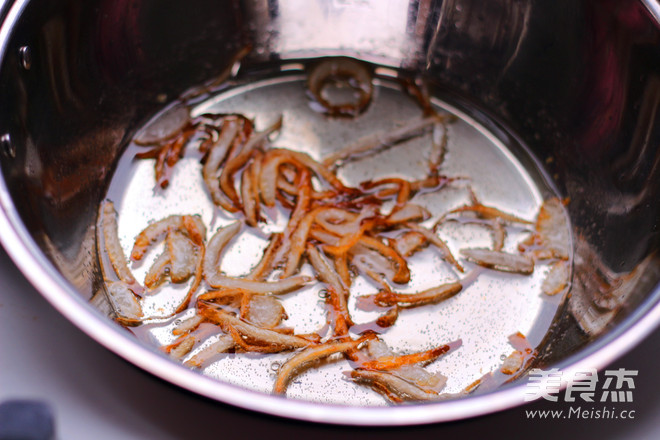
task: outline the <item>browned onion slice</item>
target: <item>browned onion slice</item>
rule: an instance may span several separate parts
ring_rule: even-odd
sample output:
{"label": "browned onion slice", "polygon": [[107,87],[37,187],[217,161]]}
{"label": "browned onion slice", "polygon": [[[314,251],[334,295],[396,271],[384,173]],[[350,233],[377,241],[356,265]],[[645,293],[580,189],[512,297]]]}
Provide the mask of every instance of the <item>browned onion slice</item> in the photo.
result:
{"label": "browned onion slice", "polygon": [[264,281],[258,281],[226,276],[220,272],[219,264],[223,250],[228,243],[239,231],[241,227],[241,222],[235,222],[225,227],[219,229],[217,233],[212,237],[207,246],[206,256],[204,260],[204,276],[209,285],[215,288],[225,287],[228,288],[241,288],[259,293],[283,293],[298,289],[310,281],[312,278],[305,276],[295,276],[272,282]]}
{"label": "browned onion slice", "polygon": [[[137,282],[128,266],[126,257],[119,241],[116,214],[113,202],[104,199],[99,209],[99,216],[97,228],[97,244],[103,248],[98,251],[103,252],[108,256],[112,267],[117,277],[131,289],[136,294],[140,295],[144,292],[144,288]],[[105,276],[110,275],[105,273],[106,270],[103,264],[103,255],[100,253],[99,258]]]}
{"label": "browned onion slice", "polygon": [[445,300],[459,293],[462,289],[462,284],[458,282],[454,282],[440,285],[417,293],[397,293],[390,291],[382,291],[375,295],[374,300],[377,304],[385,306],[394,305],[405,308],[416,307],[423,305],[437,303]]}
{"label": "browned onion slice", "polygon": [[185,105],[178,104],[168,109],[157,117],[157,118],[141,130],[133,140],[136,145],[153,145],[158,144],[173,138],[183,130],[190,121],[189,109]]}
{"label": "browned onion slice", "polygon": [[188,360],[183,364],[186,366],[192,368],[203,368],[209,364],[217,355],[225,353],[234,347],[235,345],[233,338],[228,335],[221,335],[218,339],[196,353]]}
{"label": "browned onion slice", "polygon": [[228,159],[220,175],[219,182],[220,188],[224,193],[232,202],[235,207],[240,207],[241,205],[238,195],[234,186],[234,174],[247,163],[256,148],[260,147],[263,142],[267,140],[268,136],[282,127],[282,117],[280,116],[276,122],[263,131],[258,133],[253,133],[246,142],[240,149],[235,156]]}
{"label": "browned onion slice", "polygon": [[534,263],[533,259],[526,255],[518,254],[512,254],[500,251],[496,251],[484,248],[468,248],[460,250],[461,253],[470,260],[482,266],[493,269],[506,272],[518,273],[527,275],[533,273],[534,269]]}
{"label": "browned onion slice", "polygon": [[281,394],[285,393],[287,386],[291,379],[303,369],[312,363],[338,353],[344,353],[350,350],[356,349],[360,344],[364,342],[365,338],[342,342],[330,342],[320,345],[308,348],[295,355],[282,365],[278,372],[277,378],[272,391],[277,394]]}
{"label": "browned onion slice", "polygon": [[404,401],[428,401],[437,400],[441,397],[437,392],[430,390],[424,389],[394,374],[382,371],[357,369],[350,372],[350,376],[357,382],[370,384],[374,390],[382,394],[394,403],[401,403]]}
{"label": "browned onion slice", "polygon": [[125,325],[136,325],[140,324],[143,317],[142,309],[133,292],[126,283],[119,281],[106,281],[105,285],[108,299],[116,315],[116,319],[121,323]]}
{"label": "browned onion slice", "polygon": [[198,301],[197,306],[200,314],[208,320],[217,324],[225,331],[228,332],[233,329],[245,337],[250,339],[251,343],[273,348],[280,351],[306,347],[315,344],[312,342],[299,336],[293,335],[289,335],[268,329],[261,328],[240,319],[212,304],[201,301]]}
{"label": "browned onion slice", "polygon": [[535,225],[535,234],[518,247],[522,250],[529,248],[533,256],[538,259],[549,259],[553,258],[568,259],[570,254],[570,234],[567,216],[564,207],[565,202],[557,198],[552,198],[545,201],[539,210]]}
{"label": "browned onion slice", "polygon": [[232,118],[227,120],[224,124],[218,140],[211,146],[202,169],[203,180],[209,192],[214,203],[230,212],[236,212],[237,209],[220,189],[219,178],[221,164],[225,161],[232,145],[239,132],[240,126],[239,121]]}
{"label": "browned onion slice", "polygon": [[563,291],[569,285],[570,271],[570,266],[568,260],[560,260],[552,264],[548,273],[542,284],[541,289],[544,294],[551,295],[555,295]]}
{"label": "browned onion slice", "polygon": [[[311,68],[307,81],[307,86],[313,97],[322,107],[323,111],[330,116],[344,116],[355,117],[364,111],[370,103],[373,92],[372,73],[365,64],[355,59],[343,57],[332,57],[323,60]],[[336,85],[352,90],[352,99],[335,101],[332,97],[325,96],[325,88]]]}
{"label": "browned onion slice", "polygon": [[460,265],[445,242],[434,232],[422,226],[412,223],[407,223],[406,225],[410,230],[421,233],[424,237],[440,251],[443,259],[461,272],[464,272],[464,268]]}

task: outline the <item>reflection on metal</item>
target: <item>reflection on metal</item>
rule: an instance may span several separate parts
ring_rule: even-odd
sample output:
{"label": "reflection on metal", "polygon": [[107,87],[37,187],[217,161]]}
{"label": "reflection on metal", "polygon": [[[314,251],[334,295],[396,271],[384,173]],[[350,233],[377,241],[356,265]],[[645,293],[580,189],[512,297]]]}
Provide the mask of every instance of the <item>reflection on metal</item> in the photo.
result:
{"label": "reflection on metal", "polygon": [[21,65],[25,70],[29,70],[31,68],[32,62],[32,55],[29,46],[23,46],[19,48],[19,58]]}
{"label": "reflection on metal", "polygon": [[641,0],[644,5],[655,20],[658,25],[660,26],[660,2],[657,0]]}
{"label": "reflection on metal", "polygon": [[0,147],[2,152],[5,156],[10,158],[14,158],[16,153],[15,146],[13,143],[9,134],[5,132],[0,138]]}

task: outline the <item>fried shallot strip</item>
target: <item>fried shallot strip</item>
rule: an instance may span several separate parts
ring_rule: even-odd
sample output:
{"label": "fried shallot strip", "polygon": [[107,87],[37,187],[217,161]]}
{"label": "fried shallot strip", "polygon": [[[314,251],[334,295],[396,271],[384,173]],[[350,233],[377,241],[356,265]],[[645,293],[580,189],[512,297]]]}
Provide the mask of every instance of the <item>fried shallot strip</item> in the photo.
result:
{"label": "fried shallot strip", "polygon": [[235,156],[228,159],[220,175],[219,182],[220,188],[224,193],[232,202],[235,207],[240,208],[241,204],[238,195],[234,186],[234,174],[245,165],[253,154],[254,150],[260,146],[267,139],[269,135],[281,128],[283,118],[280,116],[277,121],[262,132],[253,133]]}
{"label": "fried shallot strip", "polygon": [[234,348],[235,344],[233,338],[229,335],[224,334],[220,336],[217,340],[202,349],[196,353],[188,360],[183,364],[190,368],[204,368],[219,354],[225,353]]}
{"label": "fried shallot strip", "polygon": [[443,284],[417,293],[397,293],[385,290],[381,291],[373,297],[376,304],[383,306],[397,305],[404,308],[417,307],[423,305],[437,303],[445,300],[459,293],[462,289],[462,284],[459,282]]}
{"label": "fried shallot strip", "polygon": [[468,205],[457,208],[450,211],[449,214],[469,212],[473,212],[481,218],[488,219],[496,219],[498,218],[508,223],[531,224],[533,222],[505,212],[493,207],[484,205],[480,203],[475,203],[477,204]]}
{"label": "fried shallot strip", "polygon": [[343,336],[347,335],[348,329],[353,323],[348,309],[347,300],[349,293],[348,289],[344,284],[341,278],[322,254],[314,245],[307,245],[307,255],[312,266],[315,270],[318,276],[327,286],[329,295],[326,300],[331,307],[334,314],[334,334],[337,336]]}
{"label": "fried shallot strip", "polygon": [[313,363],[337,353],[345,353],[350,350],[356,350],[360,344],[372,336],[367,336],[356,340],[341,342],[329,342],[316,346],[305,349],[288,360],[280,367],[273,389],[273,393],[280,394],[284,394],[288,384],[295,375],[299,374],[300,370],[304,369]]}
{"label": "fried shallot strip", "polygon": [[406,223],[406,227],[411,230],[421,234],[442,253],[440,254],[444,260],[456,268],[459,272],[464,272],[464,268],[458,262],[445,242],[434,232],[422,226],[412,223]]}
{"label": "fried shallot strip", "polygon": [[424,362],[428,362],[434,360],[450,351],[455,346],[460,345],[460,340],[455,343],[444,345],[425,351],[404,355],[394,355],[379,357],[378,359],[372,360],[358,361],[358,367],[363,369],[372,370],[391,370],[399,368],[406,365],[416,364]]}
{"label": "fried shallot strip", "polygon": [[382,371],[374,370],[356,369],[350,372],[350,376],[358,383],[367,383],[376,391],[383,395],[395,403],[400,403],[404,401],[429,401],[438,400],[440,395],[436,392],[432,390],[422,388],[394,374]]}
{"label": "fried shallot strip", "polygon": [[220,272],[219,264],[223,250],[229,242],[239,231],[241,227],[241,222],[235,222],[225,227],[220,228],[208,243],[207,248],[206,257],[204,261],[204,277],[210,286],[217,288],[240,288],[252,291],[258,293],[271,293],[275,294],[284,293],[300,288],[312,279],[306,276],[295,276],[272,282],[264,281],[258,281],[241,278],[232,277],[224,275]]}
{"label": "fried shallot strip", "polygon": [[144,292],[144,288],[137,282],[128,266],[126,257],[119,241],[118,233],[117,216],[113,203],[109,200],[104,200],[101,204],[99,211],[99,222],[97,229],[98,243],[102,243],[109,258],[112,267],[118,278],[128,286],[135,294],[140,295]]}
{"label": "fried shallot strip", "polygon": [[501,251],[497,251],[485,248],[465,248],[460,251],[465,257],[481,266],[501,271],[523,274],[527,275],[533,273],[534,269],[534,263],[533,259],[526,255],[520,254],[512,254]]}
{"label": "fried shallot strip", "polygon": [[564,206],[569,201],[556,198],[550,198],[544,202],[539,210],[535,224],[535,234],[519,246],[520,251],[530,252],[537,259],[549,259],[554,258],[568,260],[570,253],[570,234],[568,220]]}
{"label": "fried shallot strip", "polygon": [[227,118],[222,127],[218,140],[212,144],[208,153],[202,169],[203,180],[214,203],[219,206],[230,212],[235,212],[238,210],[221,190],[218,179],[221,165],[225,160],[234,141],[239,131],[239,121],[233,118]]}
{"label": "fried shallot strip", "polygon": [[249,340],[249,343],[265,347],[279,351],[283,351],[306,347],[316,343],[299,336],[285,334],[269,329],[261,328],[242,320],[223,310],[220,307],[208,302],[202,301],[198,301],[197,306],[199,313],[209,321],[219,325],[225,332],[229,333],[233,330],[237,331],[241,336]]}
{"label": "fried shallot strip", "polygon": [[271,148],[265,154],[261,172],[260,187],[261,198],[266,206],[271,207],[275,205],[278,178],[280,167],[285,164],[290,164],[297,168],[306,168],[311,171],[318,177],[327,183],[340,193],[354,194],[358,191],[353,188],[346,187],[337,176],[306,153],[276,148]]}

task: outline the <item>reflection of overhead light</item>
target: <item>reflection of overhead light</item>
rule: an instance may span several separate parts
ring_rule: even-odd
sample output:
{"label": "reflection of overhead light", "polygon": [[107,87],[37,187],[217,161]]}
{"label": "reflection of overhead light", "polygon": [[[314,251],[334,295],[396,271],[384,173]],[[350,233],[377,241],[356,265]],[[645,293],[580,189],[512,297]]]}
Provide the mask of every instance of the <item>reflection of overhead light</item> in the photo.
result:
{"label": "reflection of overhead light", "polygon": [[335,0],[329,4],[320,0],[295,0],[278,3],[276,12],[268,12],[275,17],[270,26],[267,44],[272,51],[281,54],[282,59],[313,55],[326,49],[343,54],[351,53],[371,56],[386,59],[401,59],[410,56],[411,38],[407,33],[408,9],[410,3],[406,0],[363,0],[357,1]]}

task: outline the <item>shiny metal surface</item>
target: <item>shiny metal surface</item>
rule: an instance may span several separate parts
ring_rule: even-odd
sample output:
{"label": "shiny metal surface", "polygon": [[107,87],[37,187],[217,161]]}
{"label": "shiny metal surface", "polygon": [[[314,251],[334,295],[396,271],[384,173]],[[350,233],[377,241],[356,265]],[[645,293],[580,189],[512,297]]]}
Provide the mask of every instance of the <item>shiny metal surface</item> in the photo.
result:
{"label": "shiny metal surface", "polygon": [[[45,6],[25,1],[0,4],[0,14],[7,13],[0,31],[0,133],[8,133],[16,148],[15,157],[2,157],[0,232],[3,245],[32,282],[69,319],[108,348],[159,377],[206,396],[246,408],[306,420],[356,424],[411,424],[464,418],[522,404],[523,384],[489,394],[443,403],[390,408],[351,408],[314,404],[259,394],[212,380],[181,368],[132,339],[88,304],[94,281],[93,226],[96,206],[103,194],[122,148],[134,130],[164,104],[183,91],[221,73],[247,41],[254,47],[241,66],[248,71],[282,60],[342,54],[424,75],[434,92],[470,104],[477,122],[502,121],[545,163],[561,193],[571,199],[569,208],[577,239],[574,287],[565,312],[544,345],[538,366],[554,365],[567,370],[602,366],[631,347],[655,327],[660,319],[658,279],[660,160],[660,60],[658,27],[640,1],[508,1],[495,4],[466,0],[424,1],[308,1],[303,12],[297,1],[198,1],[194,3],[151,1],[50,2]],[[20,47],[30,46],[33,58],[29,71],[20,66]],[[363,28],[349,25],[365,17]],[[497,125],[485,127],[498,133]]]}

